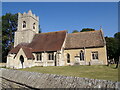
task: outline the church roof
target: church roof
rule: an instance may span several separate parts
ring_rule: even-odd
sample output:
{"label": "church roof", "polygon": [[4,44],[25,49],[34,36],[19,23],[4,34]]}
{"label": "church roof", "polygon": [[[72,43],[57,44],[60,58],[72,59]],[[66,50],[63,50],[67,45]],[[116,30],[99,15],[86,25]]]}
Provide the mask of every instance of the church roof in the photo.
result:
{"label": "church roof", "polygon": [[19,49],[22,48],[25,53],[27,57],[28,59],[28,57],[31,58],[32,57],[33,59],[34,55],[33,57],[32,52],[36,52],[49,51],[54,51],[61,50],[61,48],[65,39],[67,31],[63,30],[65,31],[60,31],[45,33],[40,33],[35,35],[31,43],[27,44],[29,43],[22,43],[18,45],[9,52],[10,53],[16,53],[14,54],[18,53]]}
{"label": "church roof", "polygon": [[36,34],[32,41],[28,46],[32,48],[33,50],[33,52],[50,51],[54,51],[61,50],[61,48],[65,39],[67,31],[59,31],[55,32],[43,33]]}
{"label": "church roof", "polygon": [[27,58],[32,59],[34,59],[34,57],[32,53],[32,48],[27,47],[23,46],[20,48],[22,48]]}
{"label": "church roof", "polygon": [[[28,59],[29,58],[33,58],[34,60],[34,57],[32,53],[35,52],[51,51],[54,51],[61,50],[62,46],[65,40],[65,49],[71,49],[82,48],[86,47],[84,48],[93,47],[100,47],[105,45],[105,42],[102,31],[100,30],[98,30],[96,31],[81,32],[75,33],[67,34],[67,38],[66,35],[67,31],[59,31],[55,32],[43,33],[36,34],[33,39],[31,43],[22,43],[18,45],[9,52],[9,53],[13,53],[17,54],[20,48],[22,48],[25,53]],[[66,41],[65,39],[66,37]]]}
{"label": "church roof", "polygon": [[97,47],[104,46],[105,45],[105,41],[101,30],[95,30],[97,31],[92,31],[82,32],[67,34],[67,36],[65,45],[65,49],[79,48],[83,48],[86,47],[84,48],[91,47]]}
{"label": "church roof", "polygon": [[22,43],[18,45],[9,52],[9,53],[13,53],[17,54],[20,49],[21,48],[22,48],[27,58],[32,59],[34,59],[34,57],[32,53],[32,48],[31,48],[27,46],[29,44],[25,43]]}

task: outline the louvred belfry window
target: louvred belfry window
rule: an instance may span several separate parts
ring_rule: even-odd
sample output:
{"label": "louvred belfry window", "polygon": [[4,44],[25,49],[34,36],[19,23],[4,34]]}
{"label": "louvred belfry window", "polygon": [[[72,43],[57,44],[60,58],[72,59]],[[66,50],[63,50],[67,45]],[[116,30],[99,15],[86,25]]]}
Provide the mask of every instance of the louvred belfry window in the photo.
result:
{"label": "louvred belfry window", "polygon": [[23,21],[23,28],[26,28],[26,23],[27,22]]}

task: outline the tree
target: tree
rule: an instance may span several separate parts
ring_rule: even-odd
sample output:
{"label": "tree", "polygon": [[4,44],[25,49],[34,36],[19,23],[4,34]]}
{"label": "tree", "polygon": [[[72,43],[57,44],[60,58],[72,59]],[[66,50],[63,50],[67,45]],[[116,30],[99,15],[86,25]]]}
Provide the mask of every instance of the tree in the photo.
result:
{"label": "tree", "polygon": [[76,30],[73,30],[72,34],[73,33],[76,33],[80,31]]}
{"label": "tree", "polygon": [[2,17],[0,17],[0,62],[2,62]]}
{"label": "tree", "polygon": [[[15,14],[7,13],[6,14],[2,16],[2,61],[5,62],[6,62],[7,57],[8,53],[11,49],[12,47],[13,49],[14,39],[14,33],[17,29],[18,15],[19,14]],[[39,33],[41,33],[41,29],[39,24]]]}
{"label": "tree", "polygon": [[95,31],[95,29],[89,28],[84,28],[79,32],[91,31]]}
{"label": "tree", "polygon": [[6,58],[9,51],[13,46],[14,38],[14,33],[17,29],[18,14],[5,13],[7,14],[5,15],[3,15],[2,18],[2,58],[3,62],[6,62]]}
{"label": "tree", "polygon": [[115,39],[112,37],[105,37],[107,50],[107,54],[109,58],[109,59],[113,59],[115,56],[116,50],[116,46]]}
{"label": "tree", "polygon": [[116,52],[115,56],[116,62],[116,68],[120,67],[119,66],[119,64],[120,60],[119,62],[120,56],[120,32],[118,32],[114,34],[114,36],[116,43]]}
{"label": "tree", "polygon": [[109,58],[109,59],[113,59],[114,58],[116,64],[116,68],[118,68],[119,64],[118,66],[119,62],[120,52],[120,32],[118,32],[114,34],[114,37],[105,37],[106,41],[107,53],[107,54]]}

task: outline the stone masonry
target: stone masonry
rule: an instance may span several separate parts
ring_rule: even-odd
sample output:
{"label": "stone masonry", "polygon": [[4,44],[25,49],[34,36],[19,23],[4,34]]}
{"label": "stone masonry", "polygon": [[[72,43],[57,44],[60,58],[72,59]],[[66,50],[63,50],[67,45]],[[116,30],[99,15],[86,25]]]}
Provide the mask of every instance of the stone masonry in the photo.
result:
{"label": "stone masonry", "polygon": [[[28,86],[32,88],[105,88],[109,90],[111,88],[115,90],[117,90],[118,84],[118,82],[114,82],[105,80],[91,79],[85,78],[75,77],[71,77],[59,75],[51,74],[46,74],[34,72],[29,72],[25,71],[15,70],[5,69],[1,68],[2,74],[0,77],[1,79],[2,77],[5,82],[5,78],[6,79],[22,84],[20,85],[25,85],[22,87]],[[14,84],[13,87],[15,84],[14,82]]]}

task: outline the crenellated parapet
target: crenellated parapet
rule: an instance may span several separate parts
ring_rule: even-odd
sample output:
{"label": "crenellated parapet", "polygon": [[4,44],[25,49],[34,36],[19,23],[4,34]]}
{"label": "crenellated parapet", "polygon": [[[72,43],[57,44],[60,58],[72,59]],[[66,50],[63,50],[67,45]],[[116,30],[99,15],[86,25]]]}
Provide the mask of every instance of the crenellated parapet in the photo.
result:
{"label": "crenellated parapet", "polygon": [[39,33],[39,17],[34,14],[33,14],[31,10],[30,10],[26,13],[25,11],[22,15],[22,13],[18,13],[18,24],[17,31],[15,32],[14,47],[21,43],[30,43],[32,40],[35,34]]}
{"label": "crenellated parapet", "polygon": [[22,15],[22,13],[18,13],[18,18],[27,17],[29,17],[30,16],[39,21],[39,17],[34,14],[33,14],[31,10],[29,10],[27,14],[25,11]]}

